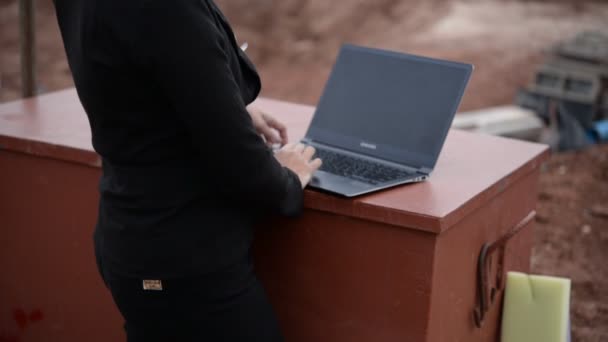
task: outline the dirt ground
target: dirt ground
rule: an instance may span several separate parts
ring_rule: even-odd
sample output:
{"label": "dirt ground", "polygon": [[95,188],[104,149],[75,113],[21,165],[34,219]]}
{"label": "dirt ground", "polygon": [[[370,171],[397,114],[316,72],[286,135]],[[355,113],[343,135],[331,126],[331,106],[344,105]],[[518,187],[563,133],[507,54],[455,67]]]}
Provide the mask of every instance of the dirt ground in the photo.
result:
{"label": "dirt ground", "polygon": [[[512,102],[518,88],[526,84],[543,58],[543,53],[554,43],[588,29],[608,30],[608,3],[604,1],[556,0],[537,1],[495,0],[342,0],[338,1],[310,0],[217,0],[235,27],[239,42],[249,42],[249,54],[258,67],[264,83],[263,96],[310,104],[317,102],[340,44],[348,42],[443,58],[454,59],[474,63],[476,69],[460,110],[469,110]],[[572,306],[571,312],[573,341],[608,341],[608,268],[604,265],[608,257],[608,144],[577,152],[554,154],[542,171],[532,268],[535,273],[570,277],[573,281]],[[38,84],[40,93],[72,86],[50,0],[37,0],[37,40]],[[0,0],[0,102],[19,98],[18,9],[16,0]]]}
{"label": "dirt ground", "polygon": [[533,272],[567,277],[572,279],[572,304],[571,315],[574,341],[608,341],[608,268],[605,261],[608,256],[608,144],[577,152],[564,153],[553,155],[551,159],[545,166],[541,177],[534,253],[532,259]]}

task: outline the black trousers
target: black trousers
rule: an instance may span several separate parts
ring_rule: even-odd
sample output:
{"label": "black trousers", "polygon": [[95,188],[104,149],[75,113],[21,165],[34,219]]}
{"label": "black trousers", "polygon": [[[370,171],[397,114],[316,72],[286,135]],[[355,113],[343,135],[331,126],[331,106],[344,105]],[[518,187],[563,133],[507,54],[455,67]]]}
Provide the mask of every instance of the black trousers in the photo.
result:
{"label": "black trousers", "polygon": [[251,259],[216,272],[199,276],[174,279],[159,279],[163,290],[144,290],[143,285],[144,279],[132,278],[117,274],[103,267],[103,262],[98,260],[102,276],[117,306],[124,318],[128,342],[178,341],[283,341],[275,315],[262,286],[254,274]]}

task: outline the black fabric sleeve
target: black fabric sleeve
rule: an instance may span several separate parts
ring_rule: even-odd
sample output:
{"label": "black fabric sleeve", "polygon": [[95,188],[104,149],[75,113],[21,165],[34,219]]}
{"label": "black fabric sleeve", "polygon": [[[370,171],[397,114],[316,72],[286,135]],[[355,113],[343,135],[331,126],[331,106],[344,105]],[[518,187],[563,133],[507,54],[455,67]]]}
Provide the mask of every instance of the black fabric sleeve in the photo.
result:
{"label": "black fabric sleeve", "polygon": [[253,206],[258,206],[289,216],[297,215],[301,211],[303,193],[299,179],[292,171],[281,166],[256,132],[230,67],[228,49],[234,48],[214,23],[213,16],[204,0],[153,0],[144,2],[141,10],[142,22],[136,47],[145,60],[152,78],[168,98],[177,116],[187,127],[193,143],[196,147],[212,178],[210,181],[220,185],[219,190],[221,196]]}

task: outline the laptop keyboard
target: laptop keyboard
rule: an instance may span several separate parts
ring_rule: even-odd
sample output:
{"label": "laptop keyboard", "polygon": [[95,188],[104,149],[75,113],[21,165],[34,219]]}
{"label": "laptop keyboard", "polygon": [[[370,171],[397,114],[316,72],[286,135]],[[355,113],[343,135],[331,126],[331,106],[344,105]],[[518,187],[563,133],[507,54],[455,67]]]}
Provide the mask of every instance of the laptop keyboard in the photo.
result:
{"label": "laptop keyboard", "polygon": [[412,173],[388,166],[353,156],[337,153],[329,150],[317,148],[315,157],[321,158],[323,162],[320,170],[330,173],[361,181],[372,184],[378,184],[406,177],[412,174]]}

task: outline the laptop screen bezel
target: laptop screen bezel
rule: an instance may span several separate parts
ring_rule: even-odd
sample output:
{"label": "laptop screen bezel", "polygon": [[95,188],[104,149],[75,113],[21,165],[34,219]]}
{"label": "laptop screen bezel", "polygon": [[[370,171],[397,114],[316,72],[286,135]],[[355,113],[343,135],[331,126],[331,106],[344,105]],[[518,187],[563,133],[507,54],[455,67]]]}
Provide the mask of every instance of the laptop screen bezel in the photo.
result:
{"label": "laptop screen bezel", "polygon": [[[463,97],[469,80],[473,70],[473,65],[465,63],[438,59],[391,51],[359,46],[348,44],[344,44],[340,50],[321,97],[305,136],[305,140],[311,141],[365,155],[393,162],[405,166],[418,169],[425,169],[430,172],[435,166],[448,134],[451,124]],[[369,53],[386,57],[396,58],[419,62],[437,64],[444,66],[462,69],[464,71],[461,83],[449,113],[446,115],[444,125],[438,137],[441,141],[437,148],[430,154],[421,153],[416,151],[411,151],[398,147],[387,145],[379,146],[368,144],[360,138],[344,135],[339,132],[329,130],[314,126],[315,117],[324,110],[322,106],[327,97],[331,79],[335,76],[336,67],[345,53]]]}

